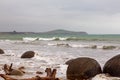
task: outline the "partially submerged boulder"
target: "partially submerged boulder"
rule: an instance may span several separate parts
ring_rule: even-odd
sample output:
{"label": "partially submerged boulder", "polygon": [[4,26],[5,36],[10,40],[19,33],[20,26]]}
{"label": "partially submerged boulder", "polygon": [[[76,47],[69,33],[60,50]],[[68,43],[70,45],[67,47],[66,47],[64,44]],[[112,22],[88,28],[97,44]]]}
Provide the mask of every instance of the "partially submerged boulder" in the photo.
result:
{"label": "partially submerged boulder", "polygon": [[116,46],[103,46],[103,49],[106,50],[111,50],[116,48]]}
{"label": "partially submerged boulder", "polygon": [[4,52],[1,48],[0,50],[0,54],[4,54]]}
{"label": "partially submerged boulder", "polygon": [[97,47],[97,45],[92,45],[91,47],[92,49],[96,49]]}
{"label": "partially submerged boulder", "polygon": [[118,55],[117,55],[108,60],[105,64],[103,68],[103,73],[107,73],[111,75],[111,76],[120,77],[120,54]]}
{"label": "partially submerged boulder", "polygon": [[88,46],[83,47],[86,48],[97,49],[97,45],[92,45]]}
{"label": "partially submerged boulder", "polygon": [[34,57],[35,53],[34,51],[28,51],[24,53],[23,53],[21,57],[22,58],[30,58]]}
{"label": "partially submerged boulder", "polygon": [[67,79],[72,80],[76,80],[77,79],[78,80],[89,79],[93,77],[97,74],[101,73],[102,71],[100,66],[98,62],[95,60],[91,58],[83,57],[74,59],[71,60],[66,62],[67,65],[68,63],[67,74]]}

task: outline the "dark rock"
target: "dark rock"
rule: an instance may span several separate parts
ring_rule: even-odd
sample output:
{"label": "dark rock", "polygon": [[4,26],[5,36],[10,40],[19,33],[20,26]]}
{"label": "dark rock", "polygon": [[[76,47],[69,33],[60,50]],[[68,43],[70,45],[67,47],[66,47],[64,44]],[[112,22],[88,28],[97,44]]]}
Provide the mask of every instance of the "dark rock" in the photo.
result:
{"label": "dark rock", "polygon": [[30,58],[34,57],[35,53],[34,51],[28,51],[24,53],[23,53],[21,57],[22,58]]}
{"label": "dark rock", "polygon": [[43,72],[37,71],[36,74],[43,74]]}
{"label": "dark rock", "polygon": [[91,47],[92,49],[96,49],[97,47],[97,45],[92,45]]}
{"label": "dark rock", "polygon": [[111,50],[116,48],[116,46],[103,46],[103,49],[106,50]]}
{"label": "dark rock", "polygon": [[4,52],[1,48],[0,50],[0,54],[4,54]]}
{"label": "dark rock", "polygon": [[72,80],[76,80],[77,79],[78,80],[89,79],[93,77],[97,74],[101,73],[102,71],[100,66],[98,62],[95,60],[91,58],[83,57],[74,59],[71,60],[66,62],[67,65],[68,63],[67,74],[67,79]]}
{"label": "dark rock", "polygon": [[62,44],[57,44],[57,46],[59,46],[70,47],[70,45],[68,44],[60,43]]}
{"label": "dark rock", "polygon": [[105,64],[103,68],[103,72],[106,73],[110,74],[111,76],[120,77],[120,54],[118,55],[117,55],[108,60]]}

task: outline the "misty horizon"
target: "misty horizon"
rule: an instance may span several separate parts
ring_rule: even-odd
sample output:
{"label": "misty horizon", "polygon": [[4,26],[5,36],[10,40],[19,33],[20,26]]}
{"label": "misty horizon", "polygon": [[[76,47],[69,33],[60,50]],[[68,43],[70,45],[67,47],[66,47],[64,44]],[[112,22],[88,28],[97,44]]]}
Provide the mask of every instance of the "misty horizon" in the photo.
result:
{"label": "misty horizon", "polygon": [[[55,29],[51,30],[43,31],[35,32],[36,33],[43,32],[47,32],[60,30],[66,31],[79,32],[87,32],[85,31],[73,31],[75,30],[71,31],[73,30],[61,29]],[[14,30],[10,31],[3,31],[4,32],[32,32],[34,31],[21,31]],[[2,31],[1,31],[1,32],[2,32]]]}

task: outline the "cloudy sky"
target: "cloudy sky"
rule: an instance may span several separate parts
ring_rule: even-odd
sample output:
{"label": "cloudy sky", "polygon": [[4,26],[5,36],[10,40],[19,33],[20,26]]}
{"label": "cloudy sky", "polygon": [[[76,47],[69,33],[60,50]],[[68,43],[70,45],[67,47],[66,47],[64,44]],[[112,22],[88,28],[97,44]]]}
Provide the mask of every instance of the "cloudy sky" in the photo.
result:
{"label": "cloudy sky", "polygon": [[85,31],[91,34],[120,34],[120,0],[0,0],[0,31],[14,31],[12,30],[21,31],[25,31],[40,32],[52,30],[57,29],[63,29],[75,31]]}

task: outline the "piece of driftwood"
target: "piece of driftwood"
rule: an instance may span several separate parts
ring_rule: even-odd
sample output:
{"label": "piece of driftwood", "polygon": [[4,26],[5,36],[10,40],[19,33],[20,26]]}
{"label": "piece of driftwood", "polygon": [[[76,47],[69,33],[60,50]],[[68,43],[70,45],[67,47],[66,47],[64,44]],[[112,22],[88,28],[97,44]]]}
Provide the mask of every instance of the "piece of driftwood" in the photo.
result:
{"label": "piece of driftwood", "polygon": [[45,73],[46,71],[47,75],[46,77],[50,77],[55,78],[56,74],[56,69],[52,69],[54,70],[52,72],[51,68],[46,68]]}
{"label": "piece of driftwood", "polygon": [[8,75],[4,74],[0,74],[1,77],[5,79],[3,80],[58,80],[60,79],[55,77],[56,75],[56,71],[58,70],[54,69],[53,70],[52,72],[51,68],[46,68],[45,72],[47,73],[47,76],[45,77],[36,76],[31,78],[19,79],[17,79],[13,78]]}
{"label": "piece of driftwood", "polygon": [[22,70],[24,68],[21,67],[17,69],[13,69],[12,67],[13,65],[12,62],[10,66],[6,64],[4,65],[3,69],[6,75],[22,75],[26,72]]}

